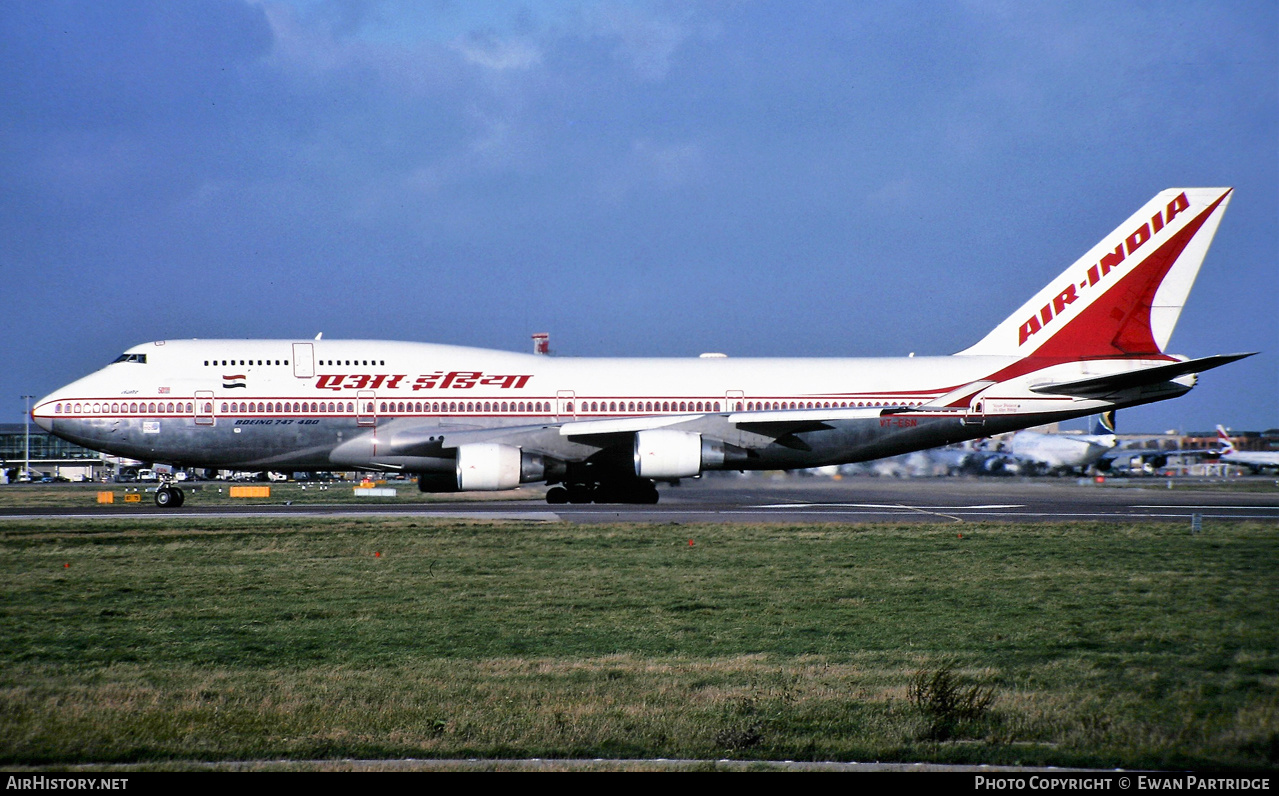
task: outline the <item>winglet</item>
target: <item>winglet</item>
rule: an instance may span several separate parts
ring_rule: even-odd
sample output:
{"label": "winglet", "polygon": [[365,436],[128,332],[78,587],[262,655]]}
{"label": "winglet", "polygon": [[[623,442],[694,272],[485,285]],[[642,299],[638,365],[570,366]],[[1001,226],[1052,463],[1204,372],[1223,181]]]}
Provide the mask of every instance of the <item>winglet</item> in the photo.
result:
{"label": "winglet", "polygon": [[1232,188],[1175,188],[1162,191],[980,341],[958,354],[1055,357],[1071,359],[1134,357],[1161,357],[1232,194]]}

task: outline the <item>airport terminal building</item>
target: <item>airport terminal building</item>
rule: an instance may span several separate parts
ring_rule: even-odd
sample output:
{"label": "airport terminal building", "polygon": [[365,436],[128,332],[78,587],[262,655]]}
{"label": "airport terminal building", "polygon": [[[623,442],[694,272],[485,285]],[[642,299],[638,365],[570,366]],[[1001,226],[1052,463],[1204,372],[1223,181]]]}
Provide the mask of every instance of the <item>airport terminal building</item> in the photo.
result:
{"label": "airport terminal building", "polygon": [[29,454],[30,468],[34,477],[64,478],[71,481],[93,480],[103,474],[106,463],[101,454],[54,436],[36,426],[19,423],[0,423],[0,484],[19,480]]}

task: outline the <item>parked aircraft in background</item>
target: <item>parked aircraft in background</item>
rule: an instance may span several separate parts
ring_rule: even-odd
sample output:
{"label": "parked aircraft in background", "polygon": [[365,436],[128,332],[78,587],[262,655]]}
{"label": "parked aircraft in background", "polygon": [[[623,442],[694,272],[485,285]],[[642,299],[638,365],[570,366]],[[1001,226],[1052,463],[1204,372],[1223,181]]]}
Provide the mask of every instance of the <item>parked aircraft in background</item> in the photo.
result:
{"label": "parked aircraft in background", "polygon": [[1263,468],[1279,468],[1279,452],[1240,451],[1236,449],[1231,439],[1222,425],[1217,425],[1218,441],[1221,446],[1219,461],[1223,463],[1241,465],[1251,468],[1255,473]]}
{"label": "parked aircraft in background", "polygon": [[1108,416],[1099,416],[1091,434],[1048,434],[1025,430],[1017,432],[1000,444],[996,452],[987,451],[987,455],[994,458],[988,463],[987,469],[1001,468],[1023,473],[1083,473],[1100,462],[1104,456],[1116,447],[1112,413]]}
{"label": "parked aircraft in background", "polygon": [[1217,425],[1218,449],[1195,448],[1146,449],[1142,440],[1130,441],[1123,444],[1131,447],[1118,446],[1105,457],[1111,471],[1136,471],[1153,472],[1166,467],[1169,462],[1175,460],[1181,463],[1216,463],[1249,467],[1255,474],[1263,468],[1279,468],[1279,453],[1247,451],[1238,451],[1222,426]]}
{"label": "parked aircraft in background", "polygon": [[[417,474],[423,491],[502,490],[545,480],[548,502],[657,502],[656,482],[696,476],[707,470],[796,469],[870,460],[1181,396],[1195,385],[1197,374],[1249,355],[1237,354],[1188,359],[1164,350],[1230,199],[1228,187],[1162,191],[977,343],[952,356],[849,359],[740,359],[718,356],[682,359],[572,359],[441,345],[374,341],[286,340],[159,341],[132,347],[108,366],[44,397],[32,410],[35,423],[57,435],[95,450],[180,467],[290,471],[356,469]],[[155,495],[159,506],[181,505],[184,493],[167,480]]]}

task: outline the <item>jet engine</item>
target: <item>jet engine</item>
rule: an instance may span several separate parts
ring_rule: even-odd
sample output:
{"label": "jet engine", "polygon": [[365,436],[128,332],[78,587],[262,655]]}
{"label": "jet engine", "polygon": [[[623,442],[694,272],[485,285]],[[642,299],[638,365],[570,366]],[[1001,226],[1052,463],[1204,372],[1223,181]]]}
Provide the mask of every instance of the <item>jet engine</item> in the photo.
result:
{"label": "jet engine", "polygon": [[472,443],[458,446],[456,457],[456,486],[461,491],[494,491],[516,488],[521,482],[540,481],[545,477],[545,464],[542,456],[523,452],[518,447],[497,443]]}
{"label": "jet engine", "polygon": [[727,446],[722,442],[704,439],[698,433],[669,429],[650,429],[636,432],[634,443],[634,473],[641,478],[662,480],[696,476],[704,469],[724,466]]}

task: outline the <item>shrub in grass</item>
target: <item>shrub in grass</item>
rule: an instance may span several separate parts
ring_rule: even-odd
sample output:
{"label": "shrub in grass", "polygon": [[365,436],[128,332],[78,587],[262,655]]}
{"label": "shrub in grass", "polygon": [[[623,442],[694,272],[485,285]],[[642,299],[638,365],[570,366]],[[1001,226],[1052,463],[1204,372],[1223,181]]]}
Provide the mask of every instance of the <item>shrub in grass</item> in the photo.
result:
{"label": "shrub in grass", "polygon": [[911,705],[925,716],[929,724],[924,736],[925,740],[945,741],[954,737],[961,726],[975,723],[986,715],[995,701],[994,688],[965,684],[956,672],[954,663],[946,660],[935,670],[920,669],[912,677],[908,686],[908,698]]}

